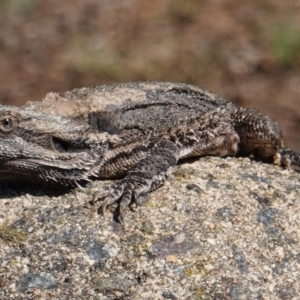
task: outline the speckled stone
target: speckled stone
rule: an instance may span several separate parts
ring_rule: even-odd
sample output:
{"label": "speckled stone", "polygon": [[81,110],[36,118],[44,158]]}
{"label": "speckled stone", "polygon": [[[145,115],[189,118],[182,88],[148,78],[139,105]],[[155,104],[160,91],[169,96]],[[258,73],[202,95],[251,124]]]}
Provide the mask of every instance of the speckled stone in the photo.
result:
{"label": "speckled stone", "polygon": [[236,300],[261,299],[285,299],[298,300],[300,293],[300,174],[269,165],[245,159],[207,157],[175,167],[173,174],[163,186],[142,200],[143,204],[133,211],[127,210],[124,227],[114,221],[112,208],[103,216],[97,214],[97,207],[88,205],[91,196],[104,182],[94,182],[82,190],[78,189],[61,194],[34,189],[25,194],[11,189],[1,190],[0,211],[0,299],[102,299],[106,300],[119,299],[232,299]]}
{"label": "speckled stone", "polygon": [[54,277],[51,274],[47,273],[40,273],[42,274],[36,273],[28,273],[23,276],[22,277],[19,284],[19,291],[22,292],[30,288],[44,289],[48,289],[53,288],[56,286],[56,281]]}

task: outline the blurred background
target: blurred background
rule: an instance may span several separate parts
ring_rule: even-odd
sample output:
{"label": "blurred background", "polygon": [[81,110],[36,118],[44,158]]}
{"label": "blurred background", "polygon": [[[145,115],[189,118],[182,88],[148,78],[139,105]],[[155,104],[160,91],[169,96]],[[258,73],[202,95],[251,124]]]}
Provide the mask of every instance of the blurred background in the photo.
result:
{"label": "blurred background", "polygon": [[20,105],[29,100],[40,100],[50,91],[61,92],[78,87],[129,81],[159,80],[184,82],[198,85],[240,105],[256,108],[279,122],[283,128],[286,140],[286,145],[300,151],[300,0],[148,0],[74,0],[70,1],[52,0],[0,0],[0,100],[1,104]]}

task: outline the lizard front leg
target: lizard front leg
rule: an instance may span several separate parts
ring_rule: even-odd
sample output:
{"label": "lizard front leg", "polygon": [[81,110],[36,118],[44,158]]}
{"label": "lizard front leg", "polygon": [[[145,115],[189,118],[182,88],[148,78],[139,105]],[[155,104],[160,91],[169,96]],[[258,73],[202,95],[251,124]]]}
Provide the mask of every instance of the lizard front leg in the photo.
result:
{"label": "lizard front leg", "polygon": [[104,199],[99,209],[103,214],[108,206],[118,202],[117,212],[119,221],[123,223],[124,215],[124,209],[129,206],[132,202],[136,203],[139,196],[145,194],[154,190],[161,186],[171,171],[172,167],[175,166],[179,159],[179,149],[175,144],[169,141],[161,141],[153,147],[145,157],[139,160],[136,164],[127,174],[125,178],[113,184],[107,185],[97,191],[93,198],[93,202],[95,202],[99,199]]}

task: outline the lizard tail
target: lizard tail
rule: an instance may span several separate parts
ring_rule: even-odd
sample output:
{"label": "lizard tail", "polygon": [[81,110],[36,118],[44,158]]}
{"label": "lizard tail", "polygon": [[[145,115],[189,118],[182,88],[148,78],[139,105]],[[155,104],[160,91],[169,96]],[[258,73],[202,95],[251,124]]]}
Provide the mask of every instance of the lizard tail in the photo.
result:
{"label": "lizard tail", "polygon": [[280,162],[283,167],[290,168],[300,172],[300,153],[297,152],[293,150],[286,148],[281,148],[283,149],[279,150],[280,158]]}

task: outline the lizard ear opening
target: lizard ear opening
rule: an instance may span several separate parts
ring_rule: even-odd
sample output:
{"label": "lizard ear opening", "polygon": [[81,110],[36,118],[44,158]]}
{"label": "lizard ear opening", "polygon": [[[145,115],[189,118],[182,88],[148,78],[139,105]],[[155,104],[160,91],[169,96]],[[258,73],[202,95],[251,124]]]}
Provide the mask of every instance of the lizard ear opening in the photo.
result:
{"label": "lizard ear opening", "polygon": [[52,137],[52,144],[54,148],[57,152],[63,153],[65,152],[69,152],[70,148],[70,144],[67,142],[56,137]]}

